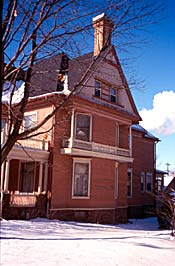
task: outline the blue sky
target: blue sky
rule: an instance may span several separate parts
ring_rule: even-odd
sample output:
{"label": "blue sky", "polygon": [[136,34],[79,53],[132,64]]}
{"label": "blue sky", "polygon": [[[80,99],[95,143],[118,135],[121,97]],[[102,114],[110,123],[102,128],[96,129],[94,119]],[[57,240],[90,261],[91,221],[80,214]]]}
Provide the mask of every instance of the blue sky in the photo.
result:
{"label": "blue sky", "polygon": [[[139,57],[133,62],[137,72],[137,76],[144,81],[144,88],[140,90],[138,89],[132,90],[132,94],[136,103],[138,109],[141,113],[143,121],[143,126],[153,134],[161,139],[161,142],[157,144],[157,169],[166,170],[166,162],[170,163],[169,170],[175,170],[175,0],[164,0],[165,7],[164,12],[164,19],[157,24],[151,27],[148,34],[148,38],[150,42],[143,46],[139,51]],[[151,120],[147,121],[148,115]],[[154,107],[153,104],[153,99],[154,101]],[[143,112],[141,111],[147,109]]]}

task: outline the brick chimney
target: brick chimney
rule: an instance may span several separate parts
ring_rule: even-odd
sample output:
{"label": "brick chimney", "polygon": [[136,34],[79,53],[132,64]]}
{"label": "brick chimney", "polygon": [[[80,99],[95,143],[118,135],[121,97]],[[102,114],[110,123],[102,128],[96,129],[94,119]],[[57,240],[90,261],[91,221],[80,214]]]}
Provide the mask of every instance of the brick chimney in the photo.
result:
{"label": "brick chimney", "polygon": [[114,25],[112,20],[108,18],[105,14],[106,13],[103,13],[93,18],[94,36],[94,56],[98,55],[101,50],[104,46],[112,44],[111,43],[111,36],[113,25]]}

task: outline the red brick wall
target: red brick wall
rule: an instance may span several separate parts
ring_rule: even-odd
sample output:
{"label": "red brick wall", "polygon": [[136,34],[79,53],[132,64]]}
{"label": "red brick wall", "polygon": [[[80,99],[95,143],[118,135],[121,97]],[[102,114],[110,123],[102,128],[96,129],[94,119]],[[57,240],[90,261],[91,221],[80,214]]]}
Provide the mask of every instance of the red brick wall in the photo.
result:
{"label": "red brick wall", "polygon": [[[91,166],[90,189],[90,199],[72,199],[72,183],[73,161],[73,156],[60,154],[60,150],[62,146],[62,140],[64,136],[70,136],[70,119],[65,120],[63,117],[67,117],[65,110],[61,110],[56,115],[55,120],[55,129],[53,153],[53,165],[52,188],[51,209],[58,208],[114,208],[120,206],[127,206],[127,199],[126,195],[127,191],[127,164],[125,163],[119,164],[119,196],[116,201],[114,194],[115,184],[115,160],[112,160],[100,158],[91,158]],[[116,130],[115,121],[95,115],[93,118],[93,141],[108,145],[115,145],[115,140]]]}
{"label": "red brick wall", "polygon": [[96,142],[107,145],[111,145],[111,146],[116,144],[116,121],[114,120],[108,119],[104,117],[102,117],[98,115],[94,115],[93,117],[93,121],[92,130],[93,130],[92,137],[94,142]]}
{"label": "red brick wall", "polygon": [[133,153],[134,161],[132,166],[130,163],[129,167],[133,168],[133,175],[132,190],[133,194],[131,198],[128,198],[128,203],[131,205],[145,205],[154,204],[154,196],[146,192],[141,192],[141,172],[151,172],[154,179],[154,140],[149,139],[144,137],[141,132],[135,132],[134,130],[132,142],[133,144]]}

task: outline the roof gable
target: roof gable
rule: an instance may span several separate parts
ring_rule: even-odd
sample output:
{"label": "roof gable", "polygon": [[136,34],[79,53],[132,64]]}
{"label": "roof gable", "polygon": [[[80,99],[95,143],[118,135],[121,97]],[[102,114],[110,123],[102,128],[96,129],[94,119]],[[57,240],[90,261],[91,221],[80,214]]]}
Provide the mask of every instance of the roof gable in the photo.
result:
{"label": "roof gable", "polygon": [[137,117],[137,121],[141,119],[139,115],[133,99],[131,93],[124,75],[119,61],[113,46],[109,46],[105,48],[107,49],[103,49],[99,56],[97,60],[94,60],[94,63],[90,65],[89,70],[86,74],[79,89],[77,92],[79,96],[87,97],[89,100],[94,99],[94,88],[95,80],[101,82],[102,90],[102,94],[99,100],[98,98],[98,103],[104,104],[104,101],[110,103],[110,88],[114,88],[117,89],[117,93],[118,101],[116,105],[118,106],[118,110],[121,110],[129,113],[133,116]]}
{"label": "roof gable", "polygon": [[[80,97],[86,97],[90,100],[94,99],[94,86],[95,80],[99,80],[103,84],[104,90],[102,99],[97,99],[99,104],[104,104],[104,101],[108,102],[108,106],[110,103],[110,88],[112,87],[117,90],[117,110],[130,114],[136,118],[136,122],[141,119],[139,115],[135,105],[129,88],[123,72],[118,58],[115,51],[114,46],[107,46],[103,48],[98,56],[94,57],[92,52],[79,57],[69,60],[69,65],[67,73],[68,75],[68,89],[72,90],[78,85],[76,92]],[[47,58],[35,64],[32,75],[31,87],[30,96],[36,96],[54,92],[57,90],[58,76],[61,70],[62,58],[62,54],[58,54],[49,58]]]}

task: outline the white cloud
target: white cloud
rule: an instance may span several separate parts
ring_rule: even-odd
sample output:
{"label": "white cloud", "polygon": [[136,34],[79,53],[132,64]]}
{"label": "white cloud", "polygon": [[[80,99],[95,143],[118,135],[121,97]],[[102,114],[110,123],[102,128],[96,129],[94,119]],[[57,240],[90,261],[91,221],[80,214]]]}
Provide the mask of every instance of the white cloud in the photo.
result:
{"label": "white cloud", "polygon": [[155,95],[153,101],[153,108],[148,110],[144,109],[140,111],[140,116],[141,116],[143,120],[140,124],[148,130],[152,130],[158,134],[161,134],[167,136],[175,133],[175,92],[171,91],[164,91]]}
{"label": "white cloud", "polygon": [[[12,103],[14,104],[20,102],[23,97],[24,93],[24,87],[25,83],[23,82],[24,83],[19,82],[21,83],[18,82],[16,88],[16,89],[12,98]],[[8,83],[4,85],[6,85],[5,90],[6,88],[6,93],[3,93],[2,98],[2,102],[8,102],[10,101],[11,91],[11,84],[8,82]]]}

